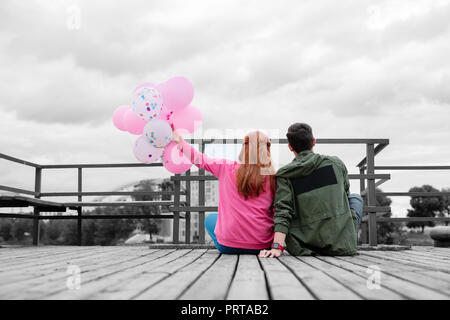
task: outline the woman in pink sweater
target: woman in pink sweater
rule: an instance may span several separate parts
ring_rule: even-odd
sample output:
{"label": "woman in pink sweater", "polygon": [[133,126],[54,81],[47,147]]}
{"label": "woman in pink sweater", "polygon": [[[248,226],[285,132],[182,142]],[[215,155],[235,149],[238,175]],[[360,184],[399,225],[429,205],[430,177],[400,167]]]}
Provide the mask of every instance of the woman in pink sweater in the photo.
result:
{"label": "woman in pink sweater", "polygon": [[175,132],[173,140],[178,143],[178,147],[188,159],[200,169],[207,170],[219,179],[219,200],[218,213],[210,213],[205,220],[205,227],[220,252],[227,254],[258,254],[260,250],[270,248],[273,240],[273,211],[272,204],[275,192],[275,171],[272,165],[270,153],[270,139],[264,134],[258,131],[245,135],[238,161],[210,158],[206,155],[201,153],[186,142]]}

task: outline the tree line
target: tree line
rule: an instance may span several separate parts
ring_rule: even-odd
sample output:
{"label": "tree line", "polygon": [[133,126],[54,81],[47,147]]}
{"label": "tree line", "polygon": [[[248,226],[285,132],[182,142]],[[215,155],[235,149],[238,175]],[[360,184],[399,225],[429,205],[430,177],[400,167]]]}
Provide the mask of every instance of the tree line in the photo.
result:
{"label": "tree line", "polygon": [[[160,220],[154,219],[84,219],[82,225],[82,245],[114,245],[122,243],[136,230],[140,230],[145,233],[150,234],[151,238],[160,231]],[[77,220],[61,220],[43,220],[40,224],[40,243],[48,245],[75,245],[78,243],[77,226]],[[0,220],[0,242],[9,243],[31,243],[31,234],[33,226],[33,219],[4,218]],[[109,214],[118,216],[126,214],[149,215],[161,214],[163,212],[168,212],[168,206],[155,207],[147,206],[140,207],[101,207],[91,210],[82,212],[86,215],[92,214],[99,215]],[[153,180],[142,180],[134,187],[134,191],[173,191],[173,183],[168,180],[164,180],[158,183]],[[141,201],[170,200],[171,196],[136,195],[132,197],[134,201]]]}

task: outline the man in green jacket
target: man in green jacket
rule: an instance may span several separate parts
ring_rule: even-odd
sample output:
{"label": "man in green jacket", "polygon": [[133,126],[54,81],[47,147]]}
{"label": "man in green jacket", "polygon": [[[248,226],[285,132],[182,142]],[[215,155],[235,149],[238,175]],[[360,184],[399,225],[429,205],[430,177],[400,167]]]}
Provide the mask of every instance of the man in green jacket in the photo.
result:
{"label": "man in green jacket", "polygon": [[313,152],[315,141],[310,125],[301,123],[295,123],[289,127],[287,135],[289,149],[295,154],[294,160],[276,172],[277,182],[277,189],[274,201],[274,242],[271,250],[262,250],[259,257],[280,257],[285,246],[289,253],[293,255],[355,255],[357,250],[357,235],[363,211],[363,200],[359,194],[349,194],[349,181],[347,169],[344,164],[338,157],[321,155]]}

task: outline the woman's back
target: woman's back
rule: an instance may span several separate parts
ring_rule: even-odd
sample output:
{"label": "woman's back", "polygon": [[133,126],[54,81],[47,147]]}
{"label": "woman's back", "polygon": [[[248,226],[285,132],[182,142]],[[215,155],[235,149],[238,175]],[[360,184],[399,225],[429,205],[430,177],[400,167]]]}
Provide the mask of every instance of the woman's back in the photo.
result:
{"label": "woman's back", "polygon": [[270,175],[263,176],[261,188],[258,195],[244,196],[238,189],[237,172],[242,164],[240,162],[221,159],[210,158],[200,152],[184,141],[179,144],[179,148],[197,167],[208,171],[218,178],[219,182],[219,195],[218,218],[215,230],[215,234],[219,243],[224,246],[236,248],[257,249],[264,249],[270,247],[273,240],[273,214],[272,205],[274,194]]}

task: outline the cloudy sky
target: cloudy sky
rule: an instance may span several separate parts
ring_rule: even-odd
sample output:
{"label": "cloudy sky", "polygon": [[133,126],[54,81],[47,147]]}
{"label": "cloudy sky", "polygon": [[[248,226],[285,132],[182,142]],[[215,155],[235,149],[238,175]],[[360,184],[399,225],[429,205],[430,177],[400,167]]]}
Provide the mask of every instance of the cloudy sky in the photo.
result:
{"label": "cloudy sky", "polygon": [[[136,162],[131,150],[136,136],[118,131],[112,126],[111,115],[116,107],[130,103],[131,90],[142,81],[161,82],[178,75],[189,77],[195,88],[194,104],[204,113],[203,135],[241,136],[247,130],[259,128],[268,131],[272,137],[283,137],[288,125],[297,121],[311,123],[317,138],[390,138],[390,146],[377,157],[378,165],[449,165],[450,158],[450,1],[431,0],[397,1],[323,1],[193,1],[63,1],[59,0],[25,1],[1,0],[0,5],[0,152],[42,164]],[[135,180],[155,175],[151,169],[129,170],[102,170],[88,171],[85,180],[87,190],[111,190]],[[391,181],[383,186],[385,191],[407,191],[411,186],[429,183],[439,188],[450,187],[449,172],[393,172]],[[0,184],[32,189],[33,170],[1,161]],[[44,173],[44,191],[76,190],[76,172],[59,170]],[[318,145],[316,152],[340,155],[352,173],[365,152],[362,146],[334,146]],[[393,208],[395,215],[404,215],[409,198],[395,199]],[[279,166],[290,160],[287,150],[281,148],[276,161]],[[357,191],[358,183],[354,181],[352,189]],[[162,169],[155,174],[166,174]]]}

